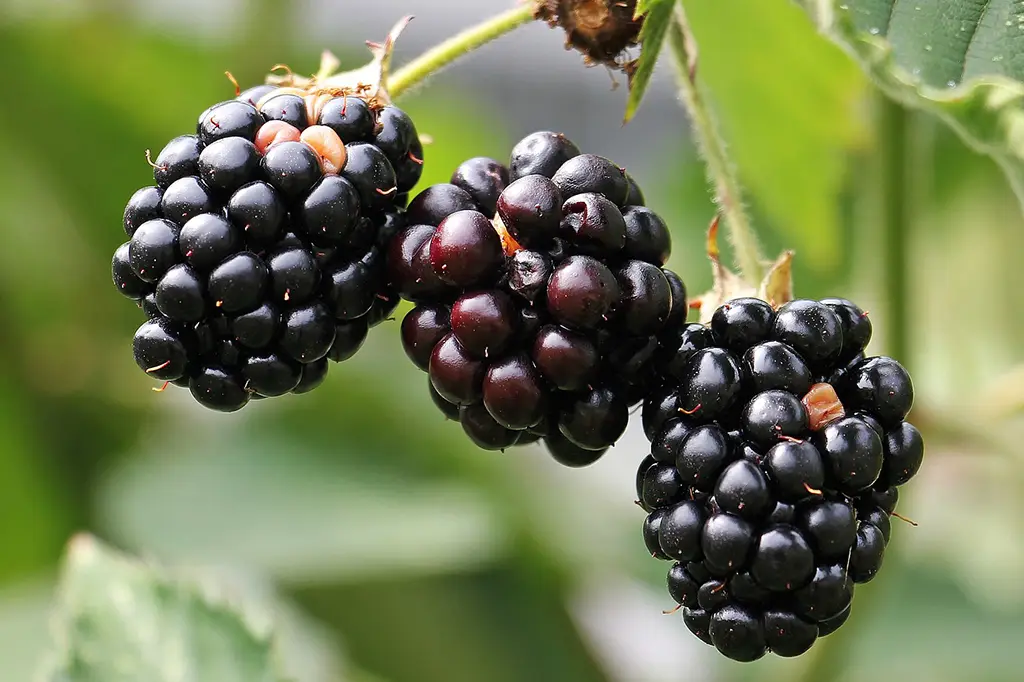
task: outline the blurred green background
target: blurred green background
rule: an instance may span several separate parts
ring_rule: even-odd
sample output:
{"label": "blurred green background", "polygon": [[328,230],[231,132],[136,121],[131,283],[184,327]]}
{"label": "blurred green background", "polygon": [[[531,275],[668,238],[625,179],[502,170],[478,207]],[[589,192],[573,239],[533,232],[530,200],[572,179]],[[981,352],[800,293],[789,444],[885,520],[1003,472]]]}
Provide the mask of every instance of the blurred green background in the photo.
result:
{"label": "blurred green background", "polygon": [[[219,571],[258,602],[273,585],[287,618],[288,663],[306,681],[440,681],[883,680],[1021,680],[1017,646],[1024,643],[1024,419],[1024,292],[1024,218],[995,164],[970,152],[941,124],[880,101],[855,66],[820,38],[789,0],[692,0],[687,7],[702,49],[702,67],[768,251],[797,250],[796,291],[803,296],[847,295],[871,310],[877,332],[871,350],[893,354],[912,369],[918,396],[913,416],[929,443],[926,466],[902,497],[898,510],[921,525],[897,524],[881,578],[859,590],[849,624],[797,662],[768,659],[747,666],[726,662],[688,634],[678,615],[665,617],[664,564],[645,555],[631,481],[646,444],[635,424],[620,445],[586,471],[562,470],[538,450],[478,452],[431,406],[422,374],[403,358],[395,321],[378,327],[355,361],[333,366],[326,385],[309,395],[253,404],[237,415],[206,414],[179,389],[156,394],[131,359],[130,338],[143,315],[109,283],[109,257],[124,237],[120,224],[124,201],[151,178],[143,153],[190,129],[205,106],[232,95],[224,70],[251,84],[276,62],[311,73],[324,47],[356,66],[367,56],[361,41],[382,38],[399,15],[417,13],[396,61],[511,3],[378,0],[370,9],[348,0],[189,2],[8,0],[0,5],[0,64],[6,79],[0,116],[0,434],[0,668],[6,681],[29,680],[49,642],[46,624],[58,559],[72,533],[87,529],[127,550],[202,572]],[[666,63],[634,123],[620,127],[626,88],[612,89],[605,71],[585,68],[555,32],[539,24],[491,45],[400,103],[435,142],[428,147],[425,183],[444,181],[461,159],[483,154],[505,159],[513,141],[537,128],[559,128],[588,151],[614,157],[642,182],[650,205],[669,219],[676,240],[671,264],[697,293],[710,284],[703,235],[713,211]]]}

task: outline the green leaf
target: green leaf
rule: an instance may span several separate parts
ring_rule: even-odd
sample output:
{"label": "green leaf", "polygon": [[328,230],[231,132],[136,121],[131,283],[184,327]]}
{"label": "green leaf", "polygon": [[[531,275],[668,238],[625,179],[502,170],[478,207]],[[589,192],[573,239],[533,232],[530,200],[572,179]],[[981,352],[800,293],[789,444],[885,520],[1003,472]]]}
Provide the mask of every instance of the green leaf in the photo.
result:
{"label": "green leaf", "polygon": [[801,9],[791,3],[760,0],[689,0],[686,4],[687,17],[699,46],[699,72],[720,119],[721,129],[756,215],[763,215],[760,224],[773,226],[776,240],[765,238],[766,253],[776,253],[787,248],[797,248],[795,279],[803,282],[809,269],[819,278],[832,275],[842,264],[843,245],[840,201],[846,181],[848,152],[864,145],[868,133],[859,107],[868,81],[849,59],[816,32]]}
{"label": "green leaf", "polygon": [[848,51],[889,96],[907,105],[930,111],[954,129],[971,147],[992,157],[1003,168],[1020,200],[1024,203],[1024,5],[1014,0],[905,0],[820,0],[803,3],[822,31]]}
{"label": "green leaf", "polygon": [[403,575],[457,572],[493,561],[506,552],[505,538],[487,496],[457,482],[423,480],[395,468],[374,466],[371,451],[348,452],[349,444],[339,443],[329,459],[254,423],[233,428],[221,423],[214,429],[198,429],[190,436],[180,435],[134,458],[100,485],[98,516],[119,542],[144,548],[165,560],[197,562],[207,565],[242,566],[264,572],[279,580],[306,585],[379,578],[396,572]]}
{"label": "green leaf", "polygon": [[282,682],[286,679],[276,670],[276,653],[269,633],[256,633],[239,613],[198,588],[165,575],[160,569],[127,558],[89,536],[78,536],[70,543],[63,576],[56,634],[60,647],[52,680],[62,682]]}
{"label": "green leaf", "polygon": [[628,122],[632,119],[639,107],[649,83],[659,56],[670,21],[675,0],[640,0],[637,5],[636,16],[645,15],[644,23],[639,35],[641,51],[629,80],[630,89],[624,121]]}

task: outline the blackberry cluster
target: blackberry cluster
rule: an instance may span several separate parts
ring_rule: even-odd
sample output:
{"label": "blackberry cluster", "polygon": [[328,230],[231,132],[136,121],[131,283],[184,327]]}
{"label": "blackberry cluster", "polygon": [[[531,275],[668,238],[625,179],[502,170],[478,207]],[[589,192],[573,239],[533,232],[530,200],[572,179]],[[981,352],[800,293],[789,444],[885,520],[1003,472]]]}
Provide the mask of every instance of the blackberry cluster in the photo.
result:
{"label": "blackberry cluster", "polygon": [[456,169],[449,183],[430,186],[410,201],[407,214],[409,226],[392,241],[388,256],[389,284],[417,306],[403,318],[402,337],[408,358],[429,374],[431,396],[447,417],[460,421],[468,437],[481,448],[498,450],[543,439],[553,458],[568,466],[584,466],[598,459],[625,431],[630,406],[639,403],[655,384],[654,361],[659,335],[684,323],[687,305],[683,282],[663,266],[670,253],[670,233],[661,218],[645,206],[640,188],[623,169],[603,157],[582,153],[565,135],[538,131],[515,144],[508,167],[490,158],[471,158]]}
{"label": "blackberry cluster", "polygon": [[842,625],[850,614],[855,585],[870,581],[881,567],[900,486],[914,477],[922,462],[924,447],[919,430],[904,420],[913,403],[912,381],[901,364],[888,357],[864,357],[873,330],[867,314],[846,299],[795,300],[776,309],[762,300],[748,298],[729,301],[714,312],[709,326],[690,324],[679,329],[658,360],[666,383],[644,402],[643,425],[653,449],[637,470],[638,502],[648,514],[642,529],[647,547],[654,557],[674,562],[667,575],[669,593],[681,607],[686,625],[696,636],[731,659],[750,662],[771,651],[781,656],[797,656]]}
{"label": "blackberry cluster", "polygon": [[136,191],[124,210],[124,229],[130,239],[116,250],[112,264],[112,281],[123,295],[138,302],[149,318],[134,335],[134,358],[141,369],[158,380],[188,387],[196,400],[208,408],[228,412],[242,408],[250,399],[308,392],[325,380],[329,360],[344,361],[360,349],[369,328],[388,317],[399,301],[386,285],[384,253],[388,239],[404,225],[399,206],[421,175],[422,149],[413,121],[397,107],[376,105],[350,95],[276,93],[274,86],[259,86],[207,109],[199,118],[196,133],[171,139],[153,163],[155,185]]}

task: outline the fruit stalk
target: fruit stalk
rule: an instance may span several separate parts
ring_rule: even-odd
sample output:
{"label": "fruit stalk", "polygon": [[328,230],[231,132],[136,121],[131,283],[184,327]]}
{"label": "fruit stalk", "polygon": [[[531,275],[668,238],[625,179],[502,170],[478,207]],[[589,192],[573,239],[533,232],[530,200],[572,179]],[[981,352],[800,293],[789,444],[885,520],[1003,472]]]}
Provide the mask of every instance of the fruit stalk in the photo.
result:
{"label": "fruit stalk", "polygon": [[535,19],[535,7],[533,2],[529,2],[491,18],[456,35],[433,48],[397,71],[388,80],[387,88],[391,96],[396,98],[464,55]]}
{"label": "fruit stalk", "polygon": [[755,284],[761,281],[764,275],[764,262],[755,232],[743,208],[741,186],[709,104],[706,100],[697,74],[698,48],[688,24],[683,5],[679,3],[669,31],[670,51],[677,70],[677,77],[682,101],[690,116],[693,131],[700,152],[706,164],[708,176],[715,188],[715,199],[724,218],[739,268],[746,281]]}

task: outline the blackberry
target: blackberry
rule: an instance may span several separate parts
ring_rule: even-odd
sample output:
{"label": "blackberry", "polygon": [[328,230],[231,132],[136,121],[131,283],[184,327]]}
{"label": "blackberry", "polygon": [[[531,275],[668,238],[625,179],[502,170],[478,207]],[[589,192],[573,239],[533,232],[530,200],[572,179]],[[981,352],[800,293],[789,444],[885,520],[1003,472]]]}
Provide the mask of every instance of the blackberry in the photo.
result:
{"label": "blackberry", "polygon": [[[913,403],[913,387],[907,371],[892,358],[865,356],[872,329],[866,313],[846,299],[795,300],[776,307],[755,298],[739,298],[706,312],[707,325],[677,322],[657,333],[653,386],[643,402],[643,426],[652,449],[637,468],[637,502],[645,510],[644,537],[653,556],[675,562],[668,573],[669,595],[680,605],[686,626],[699,638],[734,660],[752,661],[770,651],[780,656],[799,656],[842,625],[849,616],[856,585],[872,580],[882,567],[900,488],[920,470],[925,450],[920,431],[904,420]],[[612,316],[621,324],[624,309],[621,300]]]}
{"label": "blackberry", "polygon": [[[393,238],[386,251],[389,286],[415,305],[402,323],[402,339],[407,356],[421,369],[425,369],[447,415],[449,403],[461,406],[460,419],[472,419],[472,426],[462,425],[473,441],[488,449],[543,440],[553,459],[569,466],[584,466],[597,460],[625,431],[630,409],[658,386],[659,335],[675,336],[686,321],[686,288],[676,274],[662,268],[671,250],[668,228],[653,210],[627,202],[642,201],[642,192],[623,170],[606,158],[582,153],[565,135],[541,131],[528,136],[513,146],[509,166],[485,157],[470,158],[455,169],[449,182],[426,187],[409,201],[407,227]],[[645,495],[669,495],[678,502],[684,488],[651,490]]]}
{"label": "blackberry", "polygon": [[[150,320],[137,330],[133,346],[136,363],[155,379],[189,387],[197,402],[214,410],[235,411],[251,399],[309,392],[324,382],[330,362],[348,359],[364,344],[369,328],[387,319],[398,303],[397,294],[388,286],[385,253],[392,238],[408,224],[398,195],[412,189],[422,173],[423,149],[410,116],[339,74],[319,83],[293,76],[250,89],[207,109],[199,116],[194,133],[172,138],[153,160],[153,184],[134,193],[125,206],[122,223],[129,240],[113,253],[110,277],[120,293],[138,303]],[[494,189],[476,164],[459,178],[482,197]]]}

